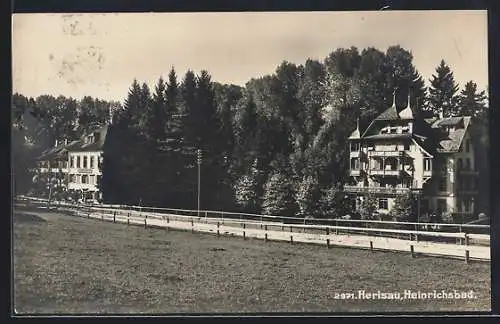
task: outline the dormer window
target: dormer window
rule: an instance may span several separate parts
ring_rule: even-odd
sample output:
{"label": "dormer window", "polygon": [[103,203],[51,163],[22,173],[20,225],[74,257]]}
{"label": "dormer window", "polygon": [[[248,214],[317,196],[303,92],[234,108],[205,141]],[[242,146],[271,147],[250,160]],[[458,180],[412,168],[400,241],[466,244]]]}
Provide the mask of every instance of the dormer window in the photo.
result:
{"label": "dormer window", "polygon": [[387,127],[383,127],[385,128],[381,129],[380,133],[383,134],[385,134],[389,132],[389,128]]}
{"label": "dormer window", "polygon": [[392,134],[397,133],[397,127],[391,127],[390,130],[391,135]]}
{"label": "dormer window", "polygon": [[404,126],[403,128],[402,126],[402,133],[408,133],[409,131],[409,127],[408,126]]}
{"label": "dormer window", "polygon": [[360,150],[360,143],[354,142],[355,143],[351,143],[351,152],[356,152]]}

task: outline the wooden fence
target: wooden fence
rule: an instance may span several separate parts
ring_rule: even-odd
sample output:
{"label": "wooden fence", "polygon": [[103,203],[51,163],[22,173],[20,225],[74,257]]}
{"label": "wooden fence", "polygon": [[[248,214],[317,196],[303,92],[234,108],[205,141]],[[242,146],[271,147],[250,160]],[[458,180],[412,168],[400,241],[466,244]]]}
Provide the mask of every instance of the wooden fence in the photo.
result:
{"label": "wooden fence", "polygon": [[[130,225],[137,225],[147,227],[158,227],[167,229],[187,230],[193,232],[212,233],[218,236],[227,235],[243,237],[243,239],[262,239],[266,241],[288,241],[292,243],[309,243],[330,246],[344,246],[374,250],[410,251],[412,255],[421,254],[464,258],[467,262],[472,259],[477,260],[490,260],[489,241],[489,235],[483,234],[467,233],[467,229],[486,225],[462,226],[461,231],[449,232],[423,230],[419,227],[411,229],[374,228],[367,226],[345,226],[342,220],[338,220],[340,225],[294,224],[276,221],[275,216],[257,215],[259,219],[227,217],[223,212],[204,211],[200,216],[182,214],[177,210],[170,210],[155,208],[112,206],[97,206],[63,203],[52,204],[61,211],[77,216]],[[16,202],[33,204],[36,208],[46,207],[46,201],[22,197]],[[196,211],[185,209],[184,213],[192,213]],[[229,213],[233,215],[253,215],[247,214]],[[351,221],[349,225],[359,223]]]}

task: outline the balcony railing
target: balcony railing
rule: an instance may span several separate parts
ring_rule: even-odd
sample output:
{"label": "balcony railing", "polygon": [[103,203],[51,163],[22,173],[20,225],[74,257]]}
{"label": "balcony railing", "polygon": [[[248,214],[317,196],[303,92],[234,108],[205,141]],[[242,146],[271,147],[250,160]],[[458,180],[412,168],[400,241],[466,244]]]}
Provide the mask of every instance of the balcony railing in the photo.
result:
{"label": "balcony railing", "polygon": [[400,187],[375,187],[371,186],[369,187],[365,187],[353,186],[345,185],[343,189],[347,192],[358,193],[363,193],[384,194],[389,194],[398,195],[407,193],[411,190],[417,190],[415,189],[406,188]]}
{"label": "balcony railing", "polygon": [[360,176],[361,174],[361,170],[357,169],[350,169],[350,172],[351,176]]}
{"label": "balcony railing", "polygon": [[370,150],[372,151],[368,151],[369,156],[376,157],[400,157],[404,155],[404,151],[382,151]]}
{"label": "balcony railing", "polygon": [[383,176],[399,176],[403,173],[402,172],[401,170],[391,170],[393,169],[385,170],[375,169],[371,169],[368,171],[370,175]]}

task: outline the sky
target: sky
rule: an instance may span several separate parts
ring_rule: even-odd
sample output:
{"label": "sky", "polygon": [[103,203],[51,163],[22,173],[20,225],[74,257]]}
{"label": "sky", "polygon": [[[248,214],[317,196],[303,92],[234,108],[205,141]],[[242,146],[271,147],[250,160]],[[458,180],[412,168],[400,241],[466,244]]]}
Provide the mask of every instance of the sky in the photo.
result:
{"label": "sky", "polygon": [[206,68],[214,81],[243,85],[251,78],[273,73],[278,65],[284,60],[303,65],[308,58],[322,60],[331,52],[338,48],[355,46],[359,48],[374,47],[384,51],[391,45],[399,45],[413,53],[415,66],[428,82],[442,58],[450,66],[461,89],[467,81],[472,80],[478,84],[479,89],[487,89],[488,76],[487,11],[389,11],[337,12],[154,13],[14,14],[12,27],[13,69],[13,91],[34,97],[43,94],[62,95],[80,98],[87,95],[103,99],[123,101],[134,78],[153,87],[160,76],[165,78],[173,66],[180,80],[188,68],[196,72]]}

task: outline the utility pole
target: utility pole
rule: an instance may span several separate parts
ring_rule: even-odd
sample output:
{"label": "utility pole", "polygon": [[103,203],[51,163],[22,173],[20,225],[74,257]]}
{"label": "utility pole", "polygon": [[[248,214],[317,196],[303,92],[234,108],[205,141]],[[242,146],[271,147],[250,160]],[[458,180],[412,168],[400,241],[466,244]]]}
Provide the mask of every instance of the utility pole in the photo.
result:
{"label": "utility pole", "polygon": [[200,179],[201,181],[200,173],[202,172],[200,172],[202,160],[202,153],[201,149],[198,149],[197,151],[197,155],[198,173],[198,187],[197,202],[198,218],[200,215]]}

